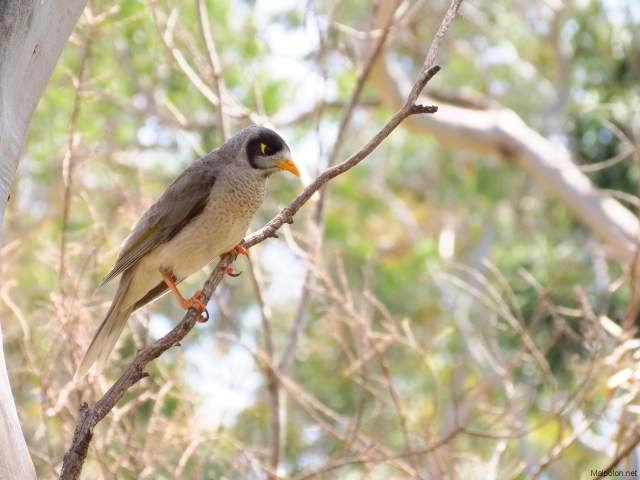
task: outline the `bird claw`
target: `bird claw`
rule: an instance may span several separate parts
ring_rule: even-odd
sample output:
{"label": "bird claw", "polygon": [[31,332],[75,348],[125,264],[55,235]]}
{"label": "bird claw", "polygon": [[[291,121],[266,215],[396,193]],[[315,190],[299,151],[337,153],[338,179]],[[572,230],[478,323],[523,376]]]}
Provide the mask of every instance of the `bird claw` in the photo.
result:
{"label": "bird claw", "polygon": [[197,290],[194,294],[191,300],[198,302],[200,306],[204,307],[204,311],[199,309],[201,308],[191,307],[196,309],[201,314],[197,321],[199,323],[206,323],[210,318],[208,310],[204,304],[198,299],[202,297],[203,298],[205,297],[203,292],[201,290]]}
{"label": "bird claw", "polygon": [[[207,323],[210,318],[210,316],[208,310],[205,309],[203,312],[200,312],[201,314],[197,320],[198,323]],[[206,317],[205,315],[206,313]]]}
{"label": "bird claw", "polygon": [[[238,255],[241,254],[245,256],[249,261],[250,259],[249,255],[245,248],[239,245],[234,246],[228,253],[232,255],[233,259],[236,260]],[[230,276],[235,277],[239,276],[243,272],[234,273],[232,267],[228,267],[225,271],[226,274]],[[225,255],[218,255],[222,259]]]}
{"label": "bird claw", "polygon": [[[183,308],[187,309],[192,308],[201,314],[197,321],[200,323],[206,323],[209,319],[209,315],[208,311],[206,307],[198,298],[203,296],[202,291],[197,291],[192,298],[186,301]],[[206,317],[203,315],[206,314]]]}
{"label": "bird claw", "polygon": [[241,246],[242,245],[238,245],[233,249],[237,251],[237,253],[244,255],[248,260],[250,259],[249,255],[246,249]]}
{"label": "bird claw", "polygon": [[[250,259],[249,255],[246,249],[239,245],[237,245],[231,249],[228,253],[232,255],[233,259],[236,260],[238,255],[241,254],[245,256],[248,260]],[[219,255],[220,258],[223,258],[224,255]]]}
{"label": "bird claw", "polygon": [[234,273],[232,267],[228,267],[225,271],[226,274],[233,277],[236,277],[242,274],[242,271],[238,272],[239,273]]}

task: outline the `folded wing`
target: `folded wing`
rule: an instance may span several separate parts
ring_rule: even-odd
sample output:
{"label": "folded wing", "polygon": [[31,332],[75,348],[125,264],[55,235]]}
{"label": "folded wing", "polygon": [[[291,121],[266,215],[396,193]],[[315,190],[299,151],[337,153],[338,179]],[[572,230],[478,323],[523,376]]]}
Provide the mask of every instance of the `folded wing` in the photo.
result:
{"label": "folded wing", "polygon": [[206,156],[191,165],[176,178],[158,200],[147,211],[134,226],[132,232],[124,242],[120,253],[113,268],[101,281],[98,290],[117,275],[134,266],[148,253],[159,245],[171,239],[183,228],[203,211],[216,180],[215,170],[210,159],[205,163]]}

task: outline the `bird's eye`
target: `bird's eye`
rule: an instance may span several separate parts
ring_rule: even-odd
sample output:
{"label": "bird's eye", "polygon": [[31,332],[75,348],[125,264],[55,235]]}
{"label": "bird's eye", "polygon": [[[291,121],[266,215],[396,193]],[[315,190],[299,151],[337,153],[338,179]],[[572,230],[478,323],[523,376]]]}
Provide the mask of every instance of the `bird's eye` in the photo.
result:
{"label": "bird's eye", "polygon": [[270,147],[264,143],[262,143],[261,142],[260,147],[262,154],[268,156],[273,154],[274,152],[274,150]]}

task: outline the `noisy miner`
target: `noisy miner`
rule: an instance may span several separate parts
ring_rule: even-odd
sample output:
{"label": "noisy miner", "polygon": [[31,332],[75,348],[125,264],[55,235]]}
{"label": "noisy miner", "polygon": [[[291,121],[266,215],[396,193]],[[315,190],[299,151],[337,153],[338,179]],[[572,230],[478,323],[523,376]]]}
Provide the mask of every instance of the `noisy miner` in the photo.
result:
{"label": "noisy miner", "polygon": [[[180,174],[160,197],[132,227],[132,232],[124,242],[113,269],[103,278],[97,290],[118,275],[122,274],[113,302],[95,333],[74,377],[74,381],[79,382],[89,371],[93,376],[101,373],[129,317],[133,312],[171,290],[183,309],[193,308],[202,314],[206,312],[206,306],[198,299],[203,294],[199,290],[189,299],[184,299],[176,287],[184,279],[202,268],[215,257],[230,253],[235,257],[238,253],[247,254],[240,244],[266,193],[267,179],[274,173],[285,170],[299,177],[299,171],[291,159],[291,152],[284,140],[272,130],[259,126],[251,126],[243,129],[217,149],[197,160]],[[207,321],[202,315],[198,321]],[[234,274],[230,267],[226,273]]]}

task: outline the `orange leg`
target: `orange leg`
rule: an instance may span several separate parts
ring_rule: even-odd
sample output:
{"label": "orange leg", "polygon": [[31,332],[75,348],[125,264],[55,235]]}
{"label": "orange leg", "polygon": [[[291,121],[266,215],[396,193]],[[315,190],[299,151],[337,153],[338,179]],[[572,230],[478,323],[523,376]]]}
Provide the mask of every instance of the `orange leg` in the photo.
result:
{"label": "orange leg", "polygon": [[[240,254],[244,255],[248,260],[249,258],[248,252],[240,245],[236,245],[235,247],[231,249],[228,253],[232,255],[233,259],[236,260],[239,253]],[[231,276],[235,277],[239,276],[242,272],[234,273],[232,268],[228,267],[225,272],[227,274]],[[219,255],[220,259],[225,255]]]}
{"label": "orange leg", "polygon": [[[198,298],[204,296],[202,291],[198,290],[195,293],[190,299],[185,299],[180,293],[171,276],[162,274],[162,277],[164,281],[173,293],[177,300],[180,307],[186,310],[193,308],[202,315],[198,319],[198,323],[203,323],[209,320],[209,314],[206,307]],[[206,313],[206,318],[203,314]]]}

